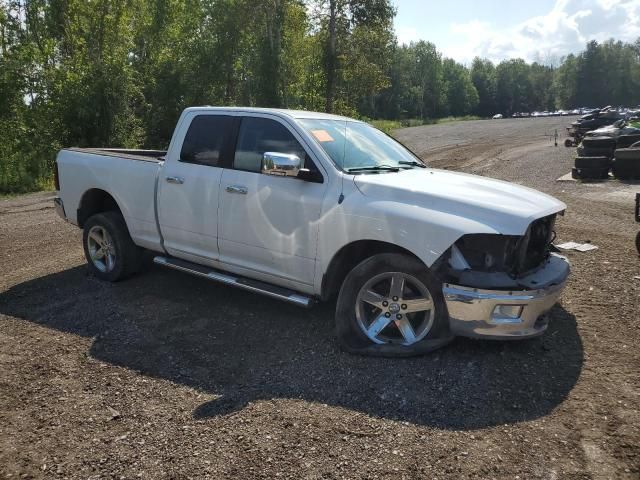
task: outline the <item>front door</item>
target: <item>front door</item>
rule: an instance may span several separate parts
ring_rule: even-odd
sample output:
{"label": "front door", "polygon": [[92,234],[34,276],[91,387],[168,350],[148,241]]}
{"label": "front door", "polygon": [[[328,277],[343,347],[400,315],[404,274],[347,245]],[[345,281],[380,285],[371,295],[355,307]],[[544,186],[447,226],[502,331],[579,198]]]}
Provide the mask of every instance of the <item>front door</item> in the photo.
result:
{"label": "front door", "polygon": [[315,165],[303,147],[297,135],[278,119],[266,116],[242,117],[232,167],[223,171],[220,189],[220,226],[219,239],[220,261],[232,267],[240,267],[249,273],[257,272],[271,276],[271,280],[277,283],[277,279],[298,283],[313,284],[314,277],[318,226],[326,184],[307,182],[294,177],[261,174],[262,159],[264,152],[276,152],[296,155],[302,159],[306,168],[316,169]]}
{"label": "front door", "polygon": [[170,152],[176,158],[167,158],[165,167],[160,174],[158,192],[158,218],[164,241],[164,247],[170,255],[200,263],[212,264],[218,258],[218,207],[219,191],[225,156],[229,152],[228,143],[233,124],[233,116],[200,113],[187,120],[188,128],[182,130],[174,141],[182,142],[182,150]]}

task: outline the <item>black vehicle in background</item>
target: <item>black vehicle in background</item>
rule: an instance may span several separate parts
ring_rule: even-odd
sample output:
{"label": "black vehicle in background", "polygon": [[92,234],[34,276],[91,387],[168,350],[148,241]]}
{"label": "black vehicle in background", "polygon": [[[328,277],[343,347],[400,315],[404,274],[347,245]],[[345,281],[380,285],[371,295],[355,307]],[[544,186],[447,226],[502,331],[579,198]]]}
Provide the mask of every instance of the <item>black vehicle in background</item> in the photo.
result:
{"label": "black vehicle in background", "polygon": [[595,110],[581,117],[570,125],[567,129],[569,137],[565,142],[565,146],[570,147],[578,145],[580,143],[587,132],[606,126],[612,125],[618,121],[624,119],[626,116],[609,106],[602,109]]}

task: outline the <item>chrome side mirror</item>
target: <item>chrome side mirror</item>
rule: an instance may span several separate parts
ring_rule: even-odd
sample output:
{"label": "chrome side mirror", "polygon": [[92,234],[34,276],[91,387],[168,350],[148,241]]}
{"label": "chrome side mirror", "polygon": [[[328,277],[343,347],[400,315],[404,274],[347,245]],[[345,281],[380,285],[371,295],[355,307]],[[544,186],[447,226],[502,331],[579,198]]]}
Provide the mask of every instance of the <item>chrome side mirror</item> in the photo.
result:
{"label": "chrome side mirror", "polygon": [[263,156],[261,170],[263,174],[283,176],[288,176],[297,177],[301,166],[301,160],[297,155],[274,152],[265,152]]}

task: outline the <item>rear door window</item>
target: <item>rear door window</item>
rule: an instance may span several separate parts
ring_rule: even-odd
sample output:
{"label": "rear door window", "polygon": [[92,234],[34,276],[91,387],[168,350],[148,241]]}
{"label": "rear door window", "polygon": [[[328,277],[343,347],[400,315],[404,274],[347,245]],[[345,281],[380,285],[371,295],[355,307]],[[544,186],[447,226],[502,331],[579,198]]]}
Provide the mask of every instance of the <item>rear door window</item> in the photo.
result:
{"label": "rear door window", "polygon": [[217,167],[223,167],[224,154],[227,140],[230,134],[232,123],[232,117],[221,115],[197,115],[191,122],[183,143],[180,155],[180,162],[192,163]]}

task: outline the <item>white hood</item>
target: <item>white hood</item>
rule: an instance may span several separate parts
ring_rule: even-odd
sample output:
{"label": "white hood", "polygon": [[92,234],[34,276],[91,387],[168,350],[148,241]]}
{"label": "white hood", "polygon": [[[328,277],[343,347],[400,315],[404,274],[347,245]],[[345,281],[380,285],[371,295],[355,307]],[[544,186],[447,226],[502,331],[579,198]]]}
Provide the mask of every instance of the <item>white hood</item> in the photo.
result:
{"label": "white hood", "polygon": [[366,196],[381,200],[419,206],[434,211],[446,213],[484,224],[498,233],[508,235],[519,235],[524,234],[530,223],[536,219],[565,210],[566,205],[553,197],[532,189],[503,181],[472,175],[441,170],[415,168],[394,173],[356,175],[354,181],[358,189]]}

